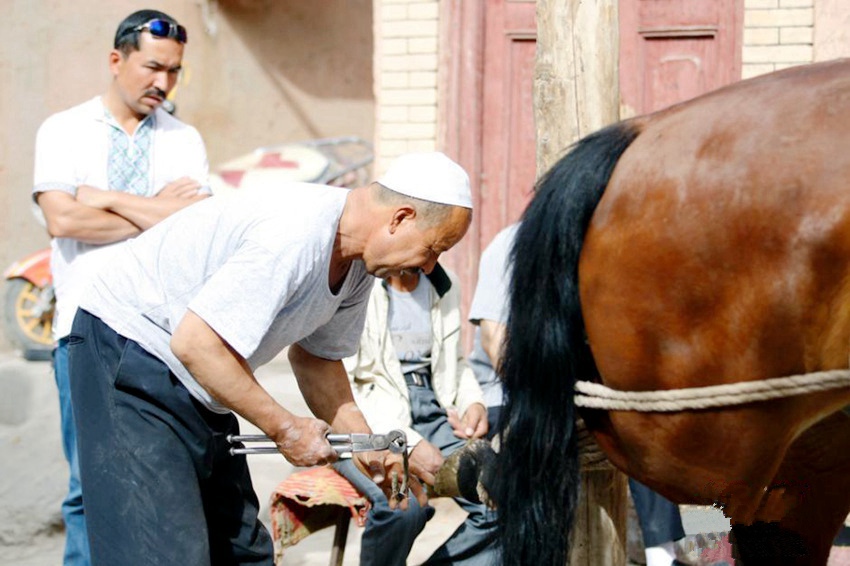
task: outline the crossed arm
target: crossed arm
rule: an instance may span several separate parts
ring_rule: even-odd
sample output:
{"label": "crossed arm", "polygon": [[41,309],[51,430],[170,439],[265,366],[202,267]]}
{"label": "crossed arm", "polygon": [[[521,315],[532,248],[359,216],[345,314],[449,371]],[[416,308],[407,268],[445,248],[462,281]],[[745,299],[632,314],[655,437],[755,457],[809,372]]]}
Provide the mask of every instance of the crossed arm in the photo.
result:
{"label": "crossed arm", "polygon": [[73,238],[88,244],[107,244],[133,237],[180,209],[209,196],[197,193],[200,186],[195,180],[184,177],[166,185],[155,197],[143,197],[117,191],[106,191],[83,185],[78,187],[76,197],[60,191],[46,191],[37,195],[37,201],[45,216],[48,232],[52,237]]}

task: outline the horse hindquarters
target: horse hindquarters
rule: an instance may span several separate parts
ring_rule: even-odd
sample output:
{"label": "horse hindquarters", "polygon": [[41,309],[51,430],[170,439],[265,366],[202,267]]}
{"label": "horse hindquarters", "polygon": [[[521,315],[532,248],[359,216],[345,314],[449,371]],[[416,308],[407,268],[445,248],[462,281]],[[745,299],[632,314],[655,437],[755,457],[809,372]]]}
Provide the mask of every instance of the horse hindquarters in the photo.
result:
{"label": "horse hindquarters", "polygon": [[[845,151],[850,120],[850,61],[809,66],[741,83],[655,115],[620,163],[596,211],[585,240],[581,266],[581,294],[588,339],[606,385],[619,390],[675,389],[761,379],[846,367],[850,330],[850,177],[850,153]],[[763,403],[706,412],[710,417],[659,416],[654,427],[639,426],[645,419],[612,412],[602,418],[607,452],[624,470],[653,476],[641,481],[683,503],[704,494],[706,485],[726,484],[717,490],[732,519],[746,525],[760,519],[765,486],[804,480],[812,486],[809,500],[796,505],[775,527],[736,528],[742,552],[756,553],[757,541],[788,531],[797,533],[808,554],[796,564],[822,564],[839,515],[847,513],[850,470],[840,454],[850,454],[847,443],[835,445],[835,455],[818,452],[809,438],[824,425],[802,432],[834,410],[845,391],[805,401]],[[788,463],[803,452],[811,456],[793,465]],[[784,557],[768,564],[793,564]],[[774,552],[779,541],[763,545]]]}

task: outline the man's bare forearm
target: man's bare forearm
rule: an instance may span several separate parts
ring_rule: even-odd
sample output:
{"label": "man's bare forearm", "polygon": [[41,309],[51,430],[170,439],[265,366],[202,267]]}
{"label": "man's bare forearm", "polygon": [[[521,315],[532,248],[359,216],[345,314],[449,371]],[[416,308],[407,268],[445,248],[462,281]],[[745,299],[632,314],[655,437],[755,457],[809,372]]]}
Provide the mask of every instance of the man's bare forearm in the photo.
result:
{"label": "man's bare forearm", "polygon": [[337,360],[328,360],[314,356],[296,344],[289,347],[289,360],[292,366],[302,393],[313,414],[331,424],[332,428],[338,432],[371,432],[365,417],[357,406],[352,394],[350,384],[342,362]]}
{"label": "man's bare forearm", "polygon": [[498,368],[501,362],[503,345],[505,334],[505,324],[487,319],[483,319],[479,322],[481,334],[481,341],[482,347],[490,359],[491,364],[494,368]]}
{"label": "man's bare forearm", "polygon": [[202,319],[189,310],[174,332],[171,343],[172,351],[205,390],[220,403],[239,414],[273,438],[279,437],[294,416],[274,400],[257,381],[246,361],[215,333]]}
{"label": "man's bare forearm", "polygon": [[105,210],[115,213],[131,222],[143,230],[146,230],[177,211],[203,199],[209,195],[200,194],[192,197],[145,197],[114,191],[104,191],[101,207]]}
{"label": "man's bare forearm", "polygon": [[171,348],[173,352],[206,391],[221,404],[234,411],[258,427],[273,440],[282,454],[293,464],[299,466],[308,466],[332,462],[338,457],[325,437],[332,429],[327,422],[318,419],[293,415],[273,399],[257,381],[246,360],[228,344],[202,319],[191,311],[187,311],[172,335]]}
{"label": "man's bare forearm", "polygon": [[48,232],[52,237],[61,238],[72,238],[84,243],[99,245],[114,243],[137,235],[141,232],[140,228],[125,218],[114,213],[85,205],[76,201],[72,195],[56,191],[50,191],[38,195],[38,203],[42,210],[46,220]]}

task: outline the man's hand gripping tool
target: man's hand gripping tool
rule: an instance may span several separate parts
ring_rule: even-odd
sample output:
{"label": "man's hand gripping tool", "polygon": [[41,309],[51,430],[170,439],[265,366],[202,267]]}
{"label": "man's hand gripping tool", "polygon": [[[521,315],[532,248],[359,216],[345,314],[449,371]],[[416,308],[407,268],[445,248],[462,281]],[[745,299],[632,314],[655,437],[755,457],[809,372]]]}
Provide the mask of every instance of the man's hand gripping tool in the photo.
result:
{"label": "man's hand gripping tool", "polygon": [[[330,433],[326,435],[326,439],[338,455],[361,452],[389,450],[390,452],[402,455],[404,472],[400,486],[397,473],[393,471],[392,478],[392,494],[395,499],[400,500],[406,497],[408,489],[409,471],[406,434],[400,430],[393,430],[386,434],[376,434],[360,433],[340,434]],[[231,455],[248,454],[279,453],[279,449],[276,445],[268,446],[247,446],[231,446],[230,451]],[[231,444],[271,442],[270,438],[265,435],[227,435],[227,441]]]}

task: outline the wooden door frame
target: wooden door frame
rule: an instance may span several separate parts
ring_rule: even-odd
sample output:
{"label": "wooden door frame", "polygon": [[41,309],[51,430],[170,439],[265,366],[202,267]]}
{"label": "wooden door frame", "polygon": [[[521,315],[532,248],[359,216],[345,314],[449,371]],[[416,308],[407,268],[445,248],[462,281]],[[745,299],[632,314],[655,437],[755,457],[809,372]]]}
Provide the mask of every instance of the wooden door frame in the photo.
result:
{"label": "wooden door frame", "polygon": [[[440,13],[438,85],[438,146],[465,168],[470,177],[474,210],[480,210],[483,148],[483,83],[485,24],[487,3],[483,1],[443,0],[440,5]],[[443,262],[455,272],[462,281],[476,281],[480,251],[481,217],[475,214],[467,235],[454,249],[447,253]],[[473,289],[466,289],[462,297],[464,306],[469,306]]]}
{"label": "wooden door frame", "polygon": [[[465,286],[462,293],[462,312],[465,317],[468,312],[477,279],[479,262],[483,246],[484,225],[482,195],[484,168],[484,79],[486,30],[489,2],[485,0],[441,0],[439,17],[438,110],[437,144],[439,148],[463,166],[470,176],[474,214],[468,233],[458,245],[442,256],[441,262],[456,273]],[[465,332],[463,342],[465,349],[470,349],[472,342],[472,332]]]}

